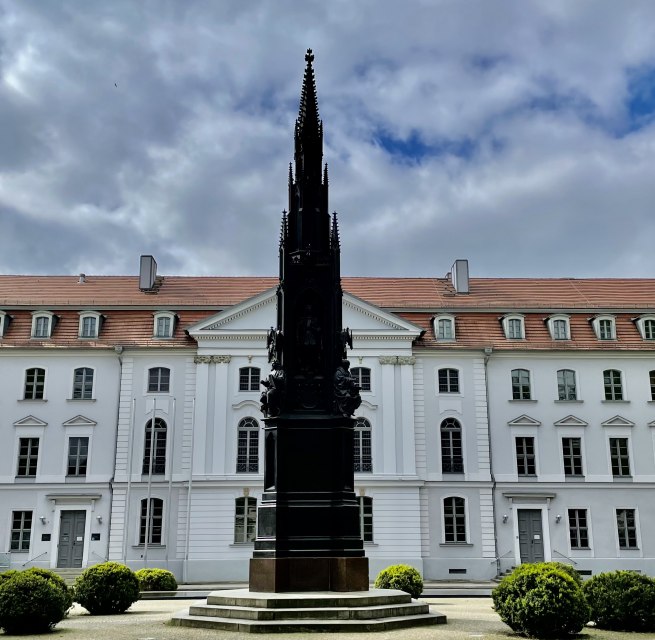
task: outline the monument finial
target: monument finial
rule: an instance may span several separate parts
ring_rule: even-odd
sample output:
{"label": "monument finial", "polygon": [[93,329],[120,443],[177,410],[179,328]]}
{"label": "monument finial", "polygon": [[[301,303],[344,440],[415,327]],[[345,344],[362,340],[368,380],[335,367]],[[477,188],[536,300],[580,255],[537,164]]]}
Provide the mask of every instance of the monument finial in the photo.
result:
{"label": "monument finial", "polygon": [[314,55],[311,49],[308,49],[305,58],[307,63],[302,86],[298,120],[298,126],[301,130],[309,125],[313,129],[319,130],[319,124],[318,105],[314,71],[312,65],[314,59]]}

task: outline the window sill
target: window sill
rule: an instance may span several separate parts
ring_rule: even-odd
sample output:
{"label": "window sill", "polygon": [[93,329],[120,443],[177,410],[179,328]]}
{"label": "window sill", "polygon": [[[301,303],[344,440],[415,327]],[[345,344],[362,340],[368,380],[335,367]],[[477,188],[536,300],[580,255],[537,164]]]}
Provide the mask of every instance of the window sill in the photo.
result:
{"label": "window sill", "polygon": [[585,480],[585,476],[583,475],[565,475],[565,482],[570,482],[583,481]]}
{"label": "window sill", "polygon": [[556,403],[569,404],[581,404],[585,401],[576,399],[574,400],[557,400],[553,401]]}
{"label": "window sill", "polygon": [[[149,543],[146,548],[151,549],[165,549],[166,545],[165,544],[161,544]],[[132,548],[139,549],[143,549],[147,546],[144,543],[140,543],[142,544],[131,545]]]}
{"label": "window sill", "polygon": [[254,542],[235,542],[230,544],[229,543],[229,547],[240,548],[253,548],[254,546]]}
{"label": "window sill", "polygon": [[613,404],[627,404],[631,402],[628,400],[618,400],[606,399],[601,401],[602,403]]}
{"label": "window sill", "polygon": [[29,550],[23,550],[11,549],[8,551],[12,554],[29,554]]}
{"label": "window sill", "polygon": [[27,483],[25,484],[34,483],[36,480],[36,476],[15,476],[15,482],[18,483]]}
{"label": "window sill", "polygon": [[533,481],[537,479],[538,478],[537,474],[529,474],[531,475],[525,474],[527,475],[517,475],[518,481]]}
{"label": "window sill", "polygon": [[625,476],[612,476],[613,480],[613,482],[619,482],[619,483],[623,482],[628,483],[633,482],[633,478],[630,474]]}
{"label": "window sill", "polygon": [[83,402],[97,402],[96,398],[68,398],[67,397],[66,402],[76,402],[74,403]]}
{"label": "window sill", "polygon": [[43,398],[21,398],[23,399],[18,399],[18,402],[33,403],[44,403],[48,401],[47,399]]}
{"label": "window sill", "polygon": [[97,334],[96,336],[78,336],[78,340],[85,341],[93,341],[98,339],[98,338]]}
{"label": "window sill", "polygon": [[155,340],[170,340],[174,337],[172,336],[152,336],[152,339]]}
{"label": "window sill", "polygon": [[508,402],[513,403],[535,403],[538,401],[535,399],[509,399]]}
{"label": "window sill", "polygon": [[619,550],[622,551],[639,551],[639,547],[619,547]]}
{"label": "window sill", "polygon": [[453,542],[443,542],[438,544],[441,547],[471,547],[475,546],[471,543]]}

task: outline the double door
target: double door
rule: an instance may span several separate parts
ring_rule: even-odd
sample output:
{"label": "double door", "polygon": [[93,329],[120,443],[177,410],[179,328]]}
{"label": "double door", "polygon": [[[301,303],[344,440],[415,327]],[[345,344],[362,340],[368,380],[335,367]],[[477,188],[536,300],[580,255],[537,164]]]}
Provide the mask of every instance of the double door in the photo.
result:
{"label": "double door", "polygon": [[57,568],[81,568],[83,560],[84,540],[86,521],[86,511],[61,511],[58,547]]}

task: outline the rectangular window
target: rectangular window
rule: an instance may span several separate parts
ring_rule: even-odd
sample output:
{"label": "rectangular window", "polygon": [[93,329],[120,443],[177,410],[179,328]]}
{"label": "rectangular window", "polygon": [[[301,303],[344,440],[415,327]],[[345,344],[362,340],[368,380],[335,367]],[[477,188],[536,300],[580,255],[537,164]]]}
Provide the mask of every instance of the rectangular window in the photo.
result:
{"label": "rectangular window", "polygon": [[45,369],[39,368],[32,368],[27,370],[26,369],[26,374],[24,395],[24,399],[29,400],[44,399]]}
{"label": "rectangular window", "polygon": [[651,396],[651,400],[655,402],[655,370],[649,372],[650,390]]}
{"label": "rectangular window", "polygon": [[35,477],[37,472],[37,468],[39,448],[39,438],[20,438],[19,443],[19,449],[17,475],[19,477]]}
{"label": "rectangular window", "polygon": [[586,509],[568,509],[569,531],[570,543],[571,549],[585,549],[589,548],[589,541],[587,519],[587,513]]}
{"label": "rectangular window", "polygon": [[565,476],[583,476],[582,467],[581,438],[567,438],[562,438],[562,448]]}
{"label": "rectangular window", "polygon": [[453,324],[451,319],[438,319],[438,340],[452,340],[454,337],[453,328]]}
{"label": "rectangular window", "polygon": [[358,499],[359,505],[360,527],[360,534],[363,542],[373,542],[373,498],[366,496],[359,496]]}
{"label": "rectangular window", "polygon": [[12,525],[11,532],[10,551],[15,552],[28,552],[30,548],[32,521],[32,511],[12,511]]}
{"label": "rectangular window", "polygon": [[607,370],[603,372],[604,386],[604,393],[605,399],[610,401],[623,400],[621,376],[621,372],[617,370]]}
{"label": "rectangular window", "polygon": [[458,497],[448,497],[443,500],[444,518],[444,542],[449,543],[466,543],[466,528],[465,505],[465,499]]}
{"label": "rectangular window", "polygon": [[50,337],[50,318],[46,316],[40,316],[35,318],[34,329],[34,337]]}
{"label": "rectangular window", "polygon": [[571,370],[566,369],[557,371],[558,396],[558,400],[563,401],[573,401],[577,400],[577,392],[575,376],[575,372]]}
{"label": "rectangular window", "polygon": [[236,499],[235,504],[235,518],[234,543],[245,543],[254,542],[256,537],[256,529],[257,503],[255,498],[249,497],[241,497]]}
{"label": "rectangular window", "polygon": [[164,338],[171,337],[172,333],[171,330],[172,325],[171,318],[167,316],[157,317],[156,324],[156,337]]}
{"label": "rectangular window", "polygon": [[522,321],[519,319],[509,319],[507,323],[508,329],[508,338],[513,339],[523,339]]}
{"label": "rectangular window", "polygon": [[155,367],[150,369],[149,368],[148,387],[148,393],[168,393],[170,384],[170,369],[163,367]]}
{"label": "rectangular window", "polygon": [[139,537],[139,544],[147,544],[162,545],[163,509],[163,499],[151,498],[141,500],[141,511]]}
{"label": "rectangular window", "polygon": [[644,338],[647,340],[655,340],[655,320],[651,319],[644,320]]}
{"label": "rectangular window", "polygon": [[620,477],[631,476],[630,471],[628,445],[628,438],[610,438],[610,453],[611,459],[612,475],[616,477]]}
{"label": "rectangular window", "polygon": [[239,391],[258,391],[260,387],[260,369],[253,367],[244,367],[239,370]]}
{"label": "rectangular window", "polygon": [[75,369],[74,376],[73,399],[83,399],[85,400],[92,399],[93,395],[93,386],[94,370],[90,368],[84,367],[82,368]]}
{"label": "rectangular window", "polygon": [[459,372],[457,369],[448,368],[438,370],[439,393],[459,393]]}
{"label": "rectangular window", "polygon": [[560,319],[554,320],[552,325],[553,329],[553,338],[556,340],[564,340],[568,339],[567,324],[566,320]]}
{"label": "rectangular window", "polygon": [[67,476],[86,476],[89,437],[70,437],[69,442],[67,472]]}
{"label": "rectangular window", "polygon": [[534,437],[516,437],[515,441],[516,451],[517,470],[519,476],[536,476],[536,470],[534,442]]}
{"label": "rectangular window", "polygon": [[371,391],[371,372],[369,368],[361,367],[356,367],[351,369],[351,373],[357,382],[359,386],[361,391]]}
{"label": "rectangular window", "polygon": [[637,534],[635,513],[635,509],[616,509],[616,516],[619,545],[620,549],[637,549]]}
{"label": "rectangular window", "polygon": [[97,318],[93,316],[87,316],[82,318],[81,337],[88,338],[92,338],[97,337]]}
{"label": "rectangular window", "polygon": [[529,371],[524,369],[517,369],[511,371],[512,393],[512,398],[515,400],[531,400],[530,377]]}
{"label": "rectangular window", "polygon": [[613,321],[609,319],[602,319],[598,321],[599,333],[599,340],[611,340],[614,338],[613,331]]}

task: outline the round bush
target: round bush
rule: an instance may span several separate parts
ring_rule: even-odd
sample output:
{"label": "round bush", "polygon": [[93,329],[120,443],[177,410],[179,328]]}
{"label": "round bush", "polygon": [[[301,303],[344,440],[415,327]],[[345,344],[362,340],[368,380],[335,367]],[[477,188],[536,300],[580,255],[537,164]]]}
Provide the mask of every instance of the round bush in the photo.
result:
{"label": "round bush", "polygon": [[377,576],[374,586],[379,589],[395,589],[403,591],[411,595],[412,598],[418,598],[421,594],[423,590],[423,581],[421,575],[416,568],[407,565],[400,564],[390,566],[382,570]]}
{"label": "round bush", "polygon": [[62,577],[50,570],[39,568],[35,566],[24,571],[25,574],[37,575],[47,580],[56,587],[64,594],[66,603],[66,612],[72,607],[73,601],[71,590],[68,587]]}
{"label": "round bush", "polygon": [[655,631],[655,580],[647,576],[631,571],[620,570],[612,572],[602,573],[592,577],[583,585],[583,590],[591,609],[591,620],[600,628],[612,630],[639,631]]}
{"label": "round bush", "polygon": [[138,580],[141,591],[173,591],[177,589],[177,583],[174,574],[167,570],[155,568],[144,568],[137,571],[135,574]]}
{"label": "round bush", "polygon": [[6,571],[1,573],[0,574],[0,584],[1,584],[6,580],[8,580],[21,572],[17,570],[13,569],[10,569]]}
{"label": "round bush", "polygon": [[54,582],[30,571],[24,571],[3,580],[0,584],[0,627],[8,634],[44,633],[51,630],[57,623],[63,619],[68,607],[68,598]]}
{"label": "round bush", "polygon": [[73,589],[74,595],[74,600],[88,610],[92,615],[117,614],[126,611],[133,603],[139,599],[139,583],[133,571],[126,566],[115,562],[106,562],[87,568],[75,581]]}
{"label": "round bush", "polygon": [[548,563],[541,564],[525,564],[503,579],[492,593],[494,607],[502,620],[516,632],[538,638],[557,638],[578,633],[590,619],[590,612],[580,585],[566,572]]}

